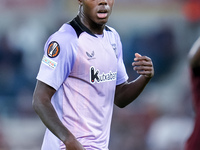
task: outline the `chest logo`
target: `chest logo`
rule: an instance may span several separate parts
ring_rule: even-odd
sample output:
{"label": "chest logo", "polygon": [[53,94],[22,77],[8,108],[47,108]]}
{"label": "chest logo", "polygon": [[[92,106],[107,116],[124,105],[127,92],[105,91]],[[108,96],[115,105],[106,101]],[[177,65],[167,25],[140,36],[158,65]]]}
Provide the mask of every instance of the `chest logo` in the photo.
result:
{"label": "chest logo", "polygon": [[90,59],[95,59],[95,55],[94,51],[90,52],[92,53],[86,52],[86,54],[89,60]]}
{"label": "chest logo", "polygon": [[92,67],[90,67],[90,82],[93,83],[98,82],[96,83],[105,82],[116,80],[117,74],[117,72],[113,72],[111,71],[108,73],[104,73],[100,74],[99,70],[94,71],[96,70],[95,69],[92,65]]}
{"label": "chest logo", "polygon": [[54,57],[58,56],[58,55],[60,51],[60,47],[58,43],[54,41],[50,43],[47,50],[47,54],[50,58],[54,58]]}

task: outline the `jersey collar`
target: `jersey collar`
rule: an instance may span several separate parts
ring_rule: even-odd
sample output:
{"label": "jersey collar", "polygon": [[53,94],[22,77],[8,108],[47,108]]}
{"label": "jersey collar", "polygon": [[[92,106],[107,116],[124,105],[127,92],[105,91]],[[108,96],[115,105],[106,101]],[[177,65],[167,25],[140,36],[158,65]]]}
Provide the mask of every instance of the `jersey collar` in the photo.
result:
{"label": "jersey collar", "polygon": [[[94,34],[83,24],[82,23],[80,20],[79,16],[77,15],[73,20],[68,23],[69,24],[73,27],[76,32],[77,36],[79,37],[82,32],[86,32],[92,36],[96,37],[98,37]],[[110,30],[106,25],[105,28],[107,31],[111,31]]]}

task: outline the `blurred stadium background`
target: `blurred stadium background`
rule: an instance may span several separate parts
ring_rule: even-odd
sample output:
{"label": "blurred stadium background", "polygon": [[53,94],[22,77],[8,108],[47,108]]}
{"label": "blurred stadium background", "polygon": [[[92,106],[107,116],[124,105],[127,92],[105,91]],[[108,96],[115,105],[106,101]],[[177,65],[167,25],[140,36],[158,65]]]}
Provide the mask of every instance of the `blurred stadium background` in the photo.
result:
{"label": "blurred stadium background", "polygon": [[[137,74],[132,70],[131,63],[134,57],[134,53],[137,52],[151,57],[154,63],[155,71],[155,76],[148,85],[144,91],[136,101],[124,109],[114,108],[114,112],[111,133],[110,146],[110,150],[183,150],[184,144],[191,132],[193,127],[194,112],[192,106],[192,98],[190,90],[190,81],[188,71],[188,64],[187,55],[189,50],[194,42],[200,34],[200,4],[199,0],[115,0],[115,5],[108,24],[116,29],[120,34],[124,49],[124,61],[131,80],[137,77]],[[72,19],[77,14],[78,6],[77,0],[0,0],[0,101],[0,150],[39,150],[41,145],[45,128],[33,110],[31,105],[32,95],[36,81],[36,77],[43,54],[43,46],[48,37],[53,33],[64,23]]]}

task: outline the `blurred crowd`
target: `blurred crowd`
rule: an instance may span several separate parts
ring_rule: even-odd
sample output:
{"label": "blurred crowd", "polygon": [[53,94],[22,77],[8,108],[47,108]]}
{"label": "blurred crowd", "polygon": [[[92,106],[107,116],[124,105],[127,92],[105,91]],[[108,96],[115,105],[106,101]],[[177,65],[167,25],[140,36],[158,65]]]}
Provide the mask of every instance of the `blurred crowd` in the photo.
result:
{"label": "blurred crowd", "polygon": [[[197,0],[168,0],[168,2],[161,0],[117,0],[114,9],[109,25],[114,27],[120,34],[124,49],[124,60],[130,80],[134,79],[138,76],[133,70],[131,66],[135,52],[151,57],[153,61],[155,69],[155,76],[139,98],[134,102],[124,109],[114,108],[114,113],[111,131],[110,150],[183,150],[184,144],[192,130],[194,113],[192,105],[188,67],[187,55],[193,43],[200,34],[200,2]],[[41,142],[44,128],[33,110],[31,105],[32,97],[36,81],[36,77],[43,53],[43,47],[47,38],[63,24],[71,19],[77,14],[78,6],[78,2],[74,1],[62,0],[58,2],[51,0],[38,0],[34,1],[28,0],[2,0],[0,3],[0,15],[1,19],[0,24],[0,150],[35,150],[39,149]],[[17,136],[9,136],[15,133]]]}

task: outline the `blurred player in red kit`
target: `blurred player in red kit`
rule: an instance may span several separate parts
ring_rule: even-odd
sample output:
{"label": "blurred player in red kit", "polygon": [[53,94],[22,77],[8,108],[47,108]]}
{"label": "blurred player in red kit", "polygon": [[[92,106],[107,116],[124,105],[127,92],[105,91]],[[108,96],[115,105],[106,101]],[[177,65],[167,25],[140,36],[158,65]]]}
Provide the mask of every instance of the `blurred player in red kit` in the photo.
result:
{"label": "blurred player in red kit", "polygon": [[193,103],[195,114],[195,122],[193,131],[186,143],[185,148],[185,150],[200,150],[200,37],[199,37],[192,47],[189,53],[189,65],[190,69],[191,83],[193,99]]}

